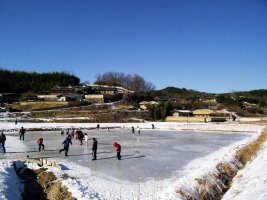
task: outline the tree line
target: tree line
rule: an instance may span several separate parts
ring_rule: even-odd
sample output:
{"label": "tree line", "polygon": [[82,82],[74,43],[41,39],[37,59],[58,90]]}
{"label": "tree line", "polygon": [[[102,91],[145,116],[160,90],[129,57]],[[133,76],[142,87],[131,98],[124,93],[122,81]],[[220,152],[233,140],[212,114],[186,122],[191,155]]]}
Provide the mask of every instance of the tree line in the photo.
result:
{"label": "tree line", "polygon": [[[66,86],[70,85],[75,86],[80,84],[80,79],[74,75],[64,72],[58,72],[40,73],[34,72],[16,71],[12,71],[5,69],[0,68],[0,93],[17,93],[19,94],[31,92],[34,93],[42,93],[50,89],[56,85],[61,86]],[[120,86],[138,93],[141,92],[148,92],[154,90],[155,86],[151,82],[147,82],[144,78],[137,74],[132,75],[128,74],[113,72],[107,72],[102,74],[98,74],[96,78],[95,84],[114,86]]]}
{"label": "tree line", "polygon": [[39,73],[34,72],[16,71],[12,71],[4,69],[0,69],[0,93],[16,93],[20,94],[28,92],[37,93],[42,93],[50,89],[56,85],[63,86],[73,85],[77,85],[80,83],[80,79],[77,77],[73,75],[69,74],[65,72],[61,72]]}

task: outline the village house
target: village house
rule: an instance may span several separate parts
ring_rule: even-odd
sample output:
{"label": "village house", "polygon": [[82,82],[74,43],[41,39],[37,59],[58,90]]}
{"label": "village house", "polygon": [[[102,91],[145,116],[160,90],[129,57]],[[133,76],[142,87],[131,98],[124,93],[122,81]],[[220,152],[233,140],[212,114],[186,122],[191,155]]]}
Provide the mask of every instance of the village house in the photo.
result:
{"label": "village house", "polygon": [[231,112],[227,111],[226,109],[222,109],[222,110],[215,111],[215,112],[211,114],[211,119],[210,117],[211,122],[224,122],[228,120],[230,120],[230,118],[232,118]]}
{"label": "village house", "polygon": [[150,106],[157,105],[160,103],[153,101],[143,101],[139,103],[139,107],[144,110],[148,110],[149,105]]}
{"label": "village house", "polygon": [[58,97],[57,101],[82,101],[84,99],[84,95],[65,95],[62,94],[57,96]]}
{"label": "village house", "polygon": [[[120,86],[109,86],[105,85],[91,84],[86,84],[85,86],[92,88],[95,92],[93,92],[99,94],[99,92],[102,93],[108,94],[107,93],[111,94],[116,93],[116,94],[119,93],[125,94],[128,93],[134,93],[134,91],[130,90],[127,89]],[[103,92],[100,92],[101,91]],[[105,91],[107,92],[104,92]]]}
{"label": "village house", "polygon": [[193,112],[193,116],[195,117],[199,117],[210,118],[211,117],[211,113],[212,114],[215,112],[209,109],[198,109],[194,111]]}
{"label": "village house", "polygon": [[48,94],[50,95],[54,95],[69,94],[76,94],[76,90],[75,87],[73,87],[69,85],[68,87],[55,86],[48,91]]}
{"label": "village house", "polygon": [[172,115],[172,116],[176,117],[187,116],[185,117],[189,116],[192,116],[193,114],[193,112],[189,110],[179,110],[175,109],[171,111]]}
{"label": "village house", "polygon": [[31,102],[35,101],[38,101],[39,99],[37,95],[27,95],[26,97],[25,95],[25,100],[28,101],[33,101]]}
{"label": "village house", "polygon": [[45,101],[86,101],[96,103],[105,103],[117,101],[122,100],[123,96],[123,94],[128,93],[132,93],[133,91],[128,90],[122,87],[111,86],[101,85],[94,85],[84,84],[86,85],[72,86],[68,85],[70,86],[65,87],[55,86],[45,93],[47,94],[38,95],[38,99],[42,99]]}
{"label": "village house", "polygon": [[211,103],[217,103],[216,98],[212,97],[214,98],[200,98],[199,101],[201,102],[210,104]]}
{"label": "village house", "polygon": [[85,98],[95,103],[107,103],[122,100],[125,93],[133,93],[133,91],[125,89],[126,88],[116,86],[112,86],[100,85],[93,84],[91,85],[86,85],[91,88],[92,92],[87,94],[86,93]]}
{"label": "village house", "polygon": [[231,116],[231,112],[230,112],[225,109],[221,109],[223,110],[219,110],[213,113],[212,116],[226,117],[230,117]]}
{"label": "village house", "polygon": [[112,87],[108,87],[98,86],[96,87],[92,87],[93,91],[94,89],[95,94],[106,94],[113,95],[117,94],[117,89]]}

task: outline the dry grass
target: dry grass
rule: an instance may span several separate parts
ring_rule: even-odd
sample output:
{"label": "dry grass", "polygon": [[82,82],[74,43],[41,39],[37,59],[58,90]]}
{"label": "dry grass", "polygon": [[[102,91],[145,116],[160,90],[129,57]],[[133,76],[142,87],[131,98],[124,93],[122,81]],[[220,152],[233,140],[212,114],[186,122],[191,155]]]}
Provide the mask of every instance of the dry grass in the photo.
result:
{"label": "dry grass", "polygon": [[219,174],[223,176],[221,177],[216,177],[220,179],[225,178],[223,179],[227,178],[225,177],[227,174],[228,179],[231,178],[233,178],[236,174],[238,169],[239,169],[237,165],[238,164],[234,164],[223,162],[225,163],[219,163],[216,167],[216,169],[221,173]]}
{"label": "dry grass", "polygon": [[249,124],[258,125],[262,125],[267,126],[267,120],[262,120],[258,121],[246,121],[242,122],[242,121],[238,123],[243,124]]}
{"label": "dry grass", "polygon": [[[193,193],[197,196],[197,199],[206,200],[213,200],[220,199],[230,186],[232,180],[236,175],[241,166],[245,166],[247,162],[251,160],[254,155],[259,151],[262,145],[267,139],[267,128],[263,130],[263,131],[259,137],[246,145],[241,149],[237,151],[235,155],[236,159],[233,163],[231,162],[228,163],[226,162],[219,163],[216,167],[217,171],[209,175],[204,178],[197,178],[195,179],[198,184],[198,186]],[[181,194],[183,196],[188,200],[196,199],[191,196],[190,193],[180,189],[179,188],[176,192]]]}
{"label": "dry grass", "polygon": [[53,183],[47,188],[46,192],[47,196],[47,199],[52,200],[76,200],[76,198],[72,197],[71,194],[65,186],[61,186],[63,185],[59,182],[55,182]]}
{"label": "dry grass", "polygon": [[48,172],[44,171],[47,169],[43,168],[39,168],[41,169],[35,170],[35,171],[37,178],[38,183],[40,184],[42,188],[46,189],[49,185],[49,184],[57,179],[53,172]]}
{"label": "dry grass", "polygon": [[224,188],[225,186],[221,184],[218,184],[221,182],[215,181],[217,180],[213,178],[215,177],[210,176],[209,177],[205,179],[203,178],[199,178],[195,179],[198,183],[200,187],[198,188],[197,189],[197,195],[199,198],[200,199],[220,199],[222,191],[222,187]]}
{"label": "dry grass", "polygon": [[258,138],[247,145],[241,149],[237,151],[236,156],[237,160],[239,160],[244,166],[250,159],[251,161],[252,156],[254,156],[258,151],[261,147],[262,144],[266,141],[267,137],[267,128],[263,130],[262,134]]}
{"label": "dry grass", "polygon": [[63,185],[58,181],[56,181],[57,179],[53,172],[46,172],[47,168],[41,168],[34,171],[34,174],[35,172],[37,178],[37,182],[40,184],[44,191],[46,195],[46,198],[50,200],[76,200],[71,194],[65,186],[61,186]]}
{"label": "dry grass", "polygon": [[175,192],[180,194],[188,200],[194,200],[194,198],[187,192],[186,191],[179,188],[180,189],[175,190],[177,191]]}

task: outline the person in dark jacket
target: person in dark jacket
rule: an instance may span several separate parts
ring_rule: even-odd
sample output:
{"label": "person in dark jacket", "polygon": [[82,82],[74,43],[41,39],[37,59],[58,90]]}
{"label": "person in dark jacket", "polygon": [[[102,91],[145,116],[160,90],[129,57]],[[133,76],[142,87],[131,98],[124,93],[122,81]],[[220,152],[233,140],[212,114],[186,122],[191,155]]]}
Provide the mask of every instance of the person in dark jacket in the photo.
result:
{"label": "person in dark jacket", "polygon": [[117,153],[117,159],[120,160],[121,160],[121,154],[120,156],[121,151],[121,147],[120,144],[119,144],[116,142],[114,142],[113,145]]}
{"label": "person in dark jacket", "polygon": [[64,148],[59,150],[59,154],[60,153],[65,150],[65,156],[68,156],[69,144],[71,144],[72,146],[71,137],[69,134],[67,137],[62,143],[64,146]]}
{"label": "person in dark jacket", "polygon": [[4,133],[3,134],[3,130],[0,135],[0,142],[2,146],[4,153],[6,153],[5,145],[6,137]]}
{"label": "person in dark jacket", "polygon": [[41,146],[44,151],[44,148],[43,139],[44,138],[40,137],[37,142],[39,147],[39,151],[41,151]]}
{"label": "person in dark jacket", "polygon": [[78,132],[78,138],[80,141],[80,145],[83,145],[83,141],[84,135],[82,131],[80,129]]}
{"label": "person in dark jacket", "polygon": [[91,160],[96,160],[97,158],[96,153],[97,155],[97,150],[98,140],[97,142],[96,138],[93,138],[92,152],[93,159]]}
{"label": "person in dark jacket", "polygon": [[25,136],[26,128],[25,130],[22,126],[19,132],[20,137],[20,141],[22,139],[24,142],[24,134]]}

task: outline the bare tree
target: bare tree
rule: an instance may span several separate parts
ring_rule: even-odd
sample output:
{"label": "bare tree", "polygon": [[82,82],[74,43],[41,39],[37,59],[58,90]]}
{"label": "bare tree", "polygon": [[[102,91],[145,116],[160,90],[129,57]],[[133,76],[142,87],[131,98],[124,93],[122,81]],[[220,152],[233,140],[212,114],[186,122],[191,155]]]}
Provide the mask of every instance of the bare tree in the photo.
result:
{"label": "bare tree", "polygon": [[137,74],[132,75],[130,74],[125,75],[124,73],[111,72],[107,72],[103,74],[99,74],[96,76],[96,80],[95,83],[102,84],[104,84],[112,86],[121,86],[128,89],[133,90],[136,92],[148,92],[155,89],[155,86],[150,82],[146,82],[144,78]]}

